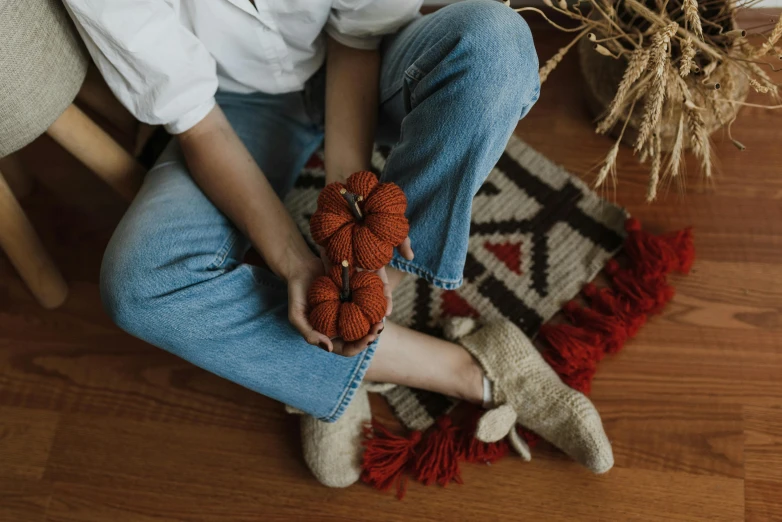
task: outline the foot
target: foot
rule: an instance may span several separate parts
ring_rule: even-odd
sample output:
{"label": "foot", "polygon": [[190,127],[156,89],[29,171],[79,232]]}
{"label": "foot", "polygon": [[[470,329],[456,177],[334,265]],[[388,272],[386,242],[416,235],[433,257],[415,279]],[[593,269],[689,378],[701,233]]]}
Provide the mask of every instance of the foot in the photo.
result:
{"label": "foot", "polygon": [[330,423],[318,420],[308,415],[303,416],[301,422],[301,430],[304,458],[309,468],[318,481],[328,487],[343,488],[351,485],[358,480],[361,472],[362,430],[364,424],[371,422],[371,411],[366,387],[362,385],[356,390],[355,395],[345,412],[336,422]]}
{"label": "foot", "polygon": [[516,442],[515,424],[519,423],[538,434],[595,473],[604,473],[614,465],[612,448],[603,428],[601,418],[592,403],[581,393],[566,386],[541,356],[528,338],[509,321],[493,322],[459,341],[479,362],[492,385],[492,399],[494,408],[486,412],[479,422],[476,437],[485,442],[494,442],[508,435]]}

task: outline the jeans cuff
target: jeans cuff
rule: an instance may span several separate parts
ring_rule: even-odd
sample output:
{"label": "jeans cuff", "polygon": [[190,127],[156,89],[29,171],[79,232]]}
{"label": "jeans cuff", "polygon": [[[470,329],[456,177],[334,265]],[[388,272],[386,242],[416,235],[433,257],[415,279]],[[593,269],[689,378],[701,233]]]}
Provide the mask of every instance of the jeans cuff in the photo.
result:
{"label": "jeans cuff", "polygon": [[360,354],[355,356],[358,360],[343,392],[334,409],[328,416],[318,419],[327,422],[334,422],[338,420],[347,409],[354,396],[356,391],[361,384],[376,350],[379,339],[373,342]]}
{"label": "jeans cuff", "polygon": [[456,279],[447,279],[437,276],[430,270],[405,259],[395,253],[389,265],[396,269],[416,276],[424,279],[436,287],[445,290],[453,290],[462,286],[463,282],[463,276]]}

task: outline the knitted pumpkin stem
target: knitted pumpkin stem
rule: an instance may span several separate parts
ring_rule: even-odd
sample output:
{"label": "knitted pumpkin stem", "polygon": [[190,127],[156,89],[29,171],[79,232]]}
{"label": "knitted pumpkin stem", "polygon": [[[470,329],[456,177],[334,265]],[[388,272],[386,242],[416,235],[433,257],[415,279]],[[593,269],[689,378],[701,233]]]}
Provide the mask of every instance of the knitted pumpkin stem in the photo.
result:
{"label": "knitted pumpkin stem", "polygon": [[358,205],[359,202],[363,200],[363,197],[352,193],[343,188],[340,191],[340,195],[341,194],[348,204],[349,208],[351,212],[357,220],[363,219],[363,215]]}
{"label": "knitted pumpkin stem", "polygon": [[349,264],[347,260],[343,260],[341,264],[342,266],[342,288],[340,294],[340,301],[343,302],[350,301],[351,295],[349,283]]}

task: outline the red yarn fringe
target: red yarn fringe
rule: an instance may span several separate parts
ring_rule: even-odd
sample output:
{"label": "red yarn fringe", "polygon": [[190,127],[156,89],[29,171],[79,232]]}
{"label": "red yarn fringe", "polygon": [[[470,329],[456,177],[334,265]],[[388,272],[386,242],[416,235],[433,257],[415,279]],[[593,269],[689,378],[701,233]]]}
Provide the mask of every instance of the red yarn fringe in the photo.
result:
{"label": "red yarn fringe", "polygon": [[[624,225],[628,234],[624,244],[625,267],[613,259],[606,264],[605,271],[610,280],[610,287],[600,288],[591,283],[584,286],[582,294],[588,306],[583,308],[575,302],[568,302],[562,310],[570,324],[543,325],[538,337],[548,345],[542,355],[567,385],[586,394],[590,392],[597,365],[605,356],[620,351],[628,339],[633,338],[650,315],[658,314],[674,295],[674,288],[666,282],[670,272],[689,273],[695,254],[691,228],[658,237],[643,231],[637,219],[629,218]],[[437,483],[444,486],[452,482],[461,483],[459,461],[491,463],[505,456],[510,451],[507,441],[488,444],[474,438],[475,427],[482,411],[476,410],[465,423],[466,429],[454,425],[449,415],[441,417],[425,438],[417,431],[406,438],[394,435],[375,421],[365,432],[362,480],[380,490],[388,490],[396,483],[398,498],[402,499],[406,490],[406,473],[425,484]],[[519,426],[517,431],[532,448],[538,439],[537,435]]]}
{"label": "red yarn fringe", "polygon": [[396,484],[397,488],[397,498],[402,499],[406,491],[407,483],[407,478],[404,474],[410,466],[415,453],[415,449],[422,437],[421,431],[414,431],[407,438],[393,434],[378,422],[373,420],[371,425],[364,428],[364,439],[362,443],[365,448],[362,459],[362,470],[361,477],[362,481],[381,491],[387,491]]}
{"label": "red yarn fringe", "polygon": [[413,470],[414,478],[425,485],[436,483],[446,487],[450,482],[462,483],[459,465],[460,448],[458,447],[459,437],[461,429],[453,425],[450,416],[446,415],[437,420],[435,429],[430,430],[426,439],[417,450]]}

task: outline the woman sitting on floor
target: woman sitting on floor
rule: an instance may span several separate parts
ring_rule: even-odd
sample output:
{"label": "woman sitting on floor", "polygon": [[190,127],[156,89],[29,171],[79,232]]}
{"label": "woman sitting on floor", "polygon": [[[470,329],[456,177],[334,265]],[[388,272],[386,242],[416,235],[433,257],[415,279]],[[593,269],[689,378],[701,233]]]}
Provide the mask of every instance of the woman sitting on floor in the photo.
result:
{"label": "woman sitting on floor", "polygon": [[[101,273],[102,300],[112,319],[126,331],[214,373],[305,412],[303,435],[307,462],[318,479],[329,486],[346,486],[358,479],[356,434],[370,415],[363,379],[417,387],[484,404],[509,405],[524,424],[597,473],[609,470],[614,458],[597,412],[585,396],[563,385],[525,336],[510,322],[491,323],[455,344],[387,322],[376,324],[365,338],[348,344],[317,333],[307,321],[306,294],[313,279],[324,273],[323,261],[312,253],[281,202],[309,157],[325,143],[326,182],[343,181],[353,172],[368,169],[376,133],[394,144],[381,178],[398,184],[408,197],[409,236],[380,274],[385,280],[390,313],[392,291],[406,272],[449,290],[460,286],[467,251],[472,199],[499,158],[518,121],[525,116],[539,96],[538,61],[529,28],[520,16],[501,3],[487,0],[461,2],[420,17],[420,0],[287,0],[166,0],[113,1],[65,0],[92,57],[115,94],[140,121],[162,125],[176,137],[160,157],[108,245]],[[250,266],[241,260],[252,245],[262,256],[267,267]]]}

